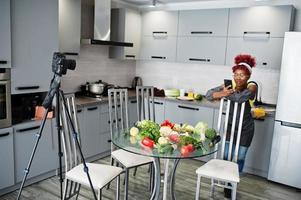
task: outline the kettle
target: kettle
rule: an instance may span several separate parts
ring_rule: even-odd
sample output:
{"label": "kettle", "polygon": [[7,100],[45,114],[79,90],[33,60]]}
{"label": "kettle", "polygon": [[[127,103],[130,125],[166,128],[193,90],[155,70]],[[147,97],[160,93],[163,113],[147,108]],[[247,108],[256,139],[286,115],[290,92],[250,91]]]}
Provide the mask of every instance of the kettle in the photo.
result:
{"label": "kettle", "polygon": [[138,86],[142,86],[142,81],[141,77],[134,77],[133,81],[132,82],[132,88],[135,89],[137,85]]}

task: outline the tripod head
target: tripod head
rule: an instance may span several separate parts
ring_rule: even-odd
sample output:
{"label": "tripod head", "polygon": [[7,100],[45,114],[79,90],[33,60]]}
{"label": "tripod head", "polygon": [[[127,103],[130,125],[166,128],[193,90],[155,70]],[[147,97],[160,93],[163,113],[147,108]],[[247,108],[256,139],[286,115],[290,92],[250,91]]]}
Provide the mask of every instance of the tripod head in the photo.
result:
{"label": "tripod head", "polygon": [[42,104],[45,109],[49,108],[51,105],[56,92],[60,89],[61,76],[66,74],[67,73],[67,69],[72,70],[74,70],[76,66],[76,61],[72,59],[66,59],[66,57],[64,54],[57,52],[56,51],[53,55],[52,64],[52,71],[54,74],[50,84],[50,89],[47,94]]}

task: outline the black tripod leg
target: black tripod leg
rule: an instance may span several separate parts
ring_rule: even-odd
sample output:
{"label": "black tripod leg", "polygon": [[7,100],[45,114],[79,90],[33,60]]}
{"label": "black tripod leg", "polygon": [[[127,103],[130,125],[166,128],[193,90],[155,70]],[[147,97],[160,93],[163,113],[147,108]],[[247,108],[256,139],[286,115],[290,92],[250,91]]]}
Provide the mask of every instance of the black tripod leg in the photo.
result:
{"label": "black tripod leg", "polygon": [[[78,138],[78,134],[75,130],[74,123],[73,125],[72,119],[68,110],[66,109],[66,111],[67,117],[70,123],[73,134],[74,139],[80,153],[81,158],[84,166],[84,171],[87,175],[88,180],[90,185],[90,187],[93,193],[94,199],[97,200],[97,197],[93,186],[89,172],[88,165],[87,167],[86,162],[83,155]],[[63,92],[60,89],[59,92],[60,96],[56,98],[60,98],[63,101],[64,107],[67,108],[67,104],[65,99],[64,96]]]}
{"label": "black tripod leg", "polygon": [[42,135],[42,134],[47,117],[48,111],[49,113],[49,109],[48,107],[45,111],[40,127],[38,133],[36,134],[37,138],[37,139],[33,148],[33,150],[30,157],[28,164],[25,170],[24,169],[24,174],[23,178],[18,194],[17,200],[19,200],[24,186],[26,180],[34,157],[35,155],[38,144]]}
{"label": "black tripod leg", "polygon": [[61,134],[60,117],[60,113],[59,90],[57,90],[56,93],[56,122],[58,138],[58,148],[59,166],[59,171],[60,189],[60,199],[62,200],[63,198],[63,185],[62,168],[62,157],[63,155],[61,147]]}

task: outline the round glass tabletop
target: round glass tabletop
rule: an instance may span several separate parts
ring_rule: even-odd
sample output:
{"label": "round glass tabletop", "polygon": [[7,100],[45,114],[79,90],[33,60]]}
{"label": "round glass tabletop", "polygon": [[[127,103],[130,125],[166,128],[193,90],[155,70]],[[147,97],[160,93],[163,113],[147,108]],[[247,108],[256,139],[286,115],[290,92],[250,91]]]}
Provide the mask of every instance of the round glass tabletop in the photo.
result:
{"label": "round glass tabletop", "polygon": [[113,134],[112,140],[113,144],[119,148],[120,148],[129,152],[141,155],[160,158],[175,159],[193,158],[206,156],[214,153],[218,150],[214,146],[210,146],[208,141],[205,140],[203,143],[202,148],[197,149],[190,153],[185,155],[181,154],[180,150],[181,149],[177,148],[172,151],[171,151],[164,153],[160,153],[157,148],[151,148],[147,147],[140,143],[142,142],[136,139],[125,132],[122,132],[118,134]]}

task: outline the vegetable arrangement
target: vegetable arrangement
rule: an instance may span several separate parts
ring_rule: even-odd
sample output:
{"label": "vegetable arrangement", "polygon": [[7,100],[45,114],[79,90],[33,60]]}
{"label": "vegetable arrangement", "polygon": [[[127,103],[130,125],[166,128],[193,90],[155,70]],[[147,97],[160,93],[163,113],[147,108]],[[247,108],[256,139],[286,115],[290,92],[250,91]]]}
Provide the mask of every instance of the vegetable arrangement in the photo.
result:
{"label": "vegetable arrangement", "polygon": [[179,125],[181,124],[175,124],[167,120],[163,121],[161,125],[149,120],[143,120],[137,122],[130,130],[131,139],[130,140],[134,142],[139,141],[145,147],[152,148],[156,148],[159,153],[170,153],[177,148],[183,156],[189,154],[197,149],[201,149],[204,148],[203,142],[205,142],[205,140],[209,141],[209,145],[213,146],[217,142],[219,141],[219,137],[214,129],[208,128],[208,124],[204,122],[199,122],[194,126],[187,124]]}

